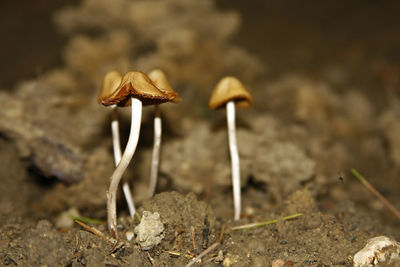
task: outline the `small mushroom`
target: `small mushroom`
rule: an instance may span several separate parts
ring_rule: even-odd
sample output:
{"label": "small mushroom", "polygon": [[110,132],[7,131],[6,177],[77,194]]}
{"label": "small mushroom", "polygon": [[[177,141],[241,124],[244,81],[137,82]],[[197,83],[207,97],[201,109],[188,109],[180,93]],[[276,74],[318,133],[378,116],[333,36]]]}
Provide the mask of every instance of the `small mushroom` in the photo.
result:
{"label": "small mushroom", "polygon": [[225,77],[219,81],[219,82],[213,91],[209,103],[209,107],[212,109],[224,108],[226,105],[227,115],[228,135],[231,160],[232,176],[234,207],[234,220],[239,220],[241,212],[241,203],[240,180],[240,168],[238,151],[236,138],[235,121],[235,106],[238,108],[246,108],[252,105],[253,100],[249,92],[245,88],[243,84],[235,77]]}
{"label": "small mushroom", "polygon": [[[157,182],[159,165],[159,157],[160,151],[162,130],[161,123],[161,119],[159,105],[155,105],[154,128],[154,141],[152,155],[150,174],[150,182],[148,194],[149,198],[153,196],[155,192]],[[178,102],[179,98],[178,94],[174,91],[169,82],[165,74],[162,70],[156,69],[149,73],[149,77],[156,86],[164,93],[170,96],[173,102]]]}
{"label": "small mushroom", "polygon": [[[115,166],[117,166],[120,161],[121,157],[121,150],[119,128],[119,122],[118,118],[117,105],[110,105],[112,112],[112,117],[111,126],[113,145],[114,158]],[[109,97],[120,84],[122,79],[122,74],[117,71],[110,71],[104,76],[99,96],[99,100],[105,98]],[[136,211],[130,188],[128,182],[125,181],[122,186],[125,198],[127,202],[130,215],[133,219]]]}
{"label": "small mushroom", "polygon": [[110,179],[110,186],[107,195],[107,212],[108,226],[112,236],[117,238],[117,226],[116,203],[116,194],[120,180],[123,174],[132,158],[137,146],[139,135],[141,122],[142,106],[145,105],[157,105],[172,100],[170,97],[162,92],[155,86],[147,75],[138,71],[130,71],[124,75],[120,84],[112,93],[104,97],[100,97],[99,100],[103,105],[131,106],[131,127],[127,145],[119,163],[116,168]]}

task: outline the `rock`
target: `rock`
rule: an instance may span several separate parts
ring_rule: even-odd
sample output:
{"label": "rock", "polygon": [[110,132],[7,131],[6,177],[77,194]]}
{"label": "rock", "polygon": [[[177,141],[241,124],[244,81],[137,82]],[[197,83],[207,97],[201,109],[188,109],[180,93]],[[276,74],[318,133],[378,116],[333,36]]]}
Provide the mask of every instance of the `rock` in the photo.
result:
{"label": "rock", "polygon": [[125,234],[127,240],[130,241],[133,239],[134,235],[135,234],[131,231],[127,231]]}
{"label": "rock", "polygon": [[361,250],[354,255],[353,262],[353,267],[365,267],[374,266],[382,264],[389,264],[393,261],[399,259],[400,249],[400,243],[396,241],[385,236],[378,236],[368,240],[366,246]]}
{"label": "rock", "polygon": [[160,214],[156,212],[152,213],[148,211],[144,211],[142,217],[141,221],[139,225],[135,227],[134,231],[137,236],[136,240],[139,244],[143,250],[149,250],[155,246],[159,244],[164,237],[164,227],[160,219]]}

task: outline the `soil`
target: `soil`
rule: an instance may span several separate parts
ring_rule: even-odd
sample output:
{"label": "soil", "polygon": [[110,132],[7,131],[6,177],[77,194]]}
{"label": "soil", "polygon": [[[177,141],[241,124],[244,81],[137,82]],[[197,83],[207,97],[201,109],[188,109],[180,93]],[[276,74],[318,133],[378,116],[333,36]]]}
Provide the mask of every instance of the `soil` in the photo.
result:
{"label": "soil", "polygon": [[[35,79],[18,83],[26,74],[26,68],[13,87],[0,91],[0,252],[0,266],[184,266],[209,247],[215,248],[193,266],[352,266],[354,256],[370,238],[384,235],[400,241],[400,221],[351,174],[350,169],[356,167],[395,207],[400,208],[398,175],[400,170],[399,74],[400,64],[396,47],[400,42],[393,34],[398,28],[385,26],[396,25],[394,1],[378,7],[387,14],[385,18],[374,12],[372,1],[364,1],[355,17],[369,25],[370,17],[381,20],[378,25],[343,44],[351,29],[341,32],[340,27],[324,21],[318,9],[333,18],[339,14],[355,29],[364,29],[364,24],[349,17],[358,5],[352,3],[347,9],[340,5],[317,6],[310,11],[303,10],[295,0],[291,8],[275,4],[269,8],[275,12],[271,19],[263,20],[264,3],[249,9],[238,1],[220,1],[218,8],[211,4],[197,5],[171,0],[158,16],[164,16],[181,8],[223,23],[214,31],[218,38],[205,44],[198,40],[208,36],[210,28],[205,19],[191,31],[174,24],[170,26],[180,50],[164,52],[169,40],[154,41],[153,32],[161,34],[158,23],[148,31],[132,29],[133,37],[119,30],[126,21],[113,13],[128,3],[122,0],[116,4],[100,1],[98,6],[86,5],[57,14],[56,20],[73,41],[64,49],[65,65],[50,69]],[[159,179],[155,196],[148,198],[147,192],[153,137],[153,108],[144,108],[139,146],[124,178],[132,188],[138,216],[131,219],[121,192],[118,198],[118,239],[116,244],[109,238],[106,222],[106,193],[109,183],[108,179],[114,170],[109,111],[95,102],[104,67],[127,67],[126,55],[131,55],[128,38],[143,38],[135,48],[139,66],[151,66],[155,62],[150,49],[165,67],[172,66],[171,57],[184,67],[170,67],[169,72],[183,98],[182,104],[161,106],[163,134]],[[217,75],[241,72],[254,99],[253,109],[238,109],[236,120],[241,169],[242,215],[239,221],[233,221],[233,209],[230,161],[227,138],[225,110],[212,111],[207,109],[207,101]],[[164,229],[162,242],[145,251],[135,239],[134,231],[144,211],[158,213]],[[234,231],[235,226],[277,219],[299,213],[298,217],[255,228]],[[130,120],[129,110],[120,108],[121,144],[126,143]],[[291,46],[280,34],[271,42],[260,36],[263,24],[271,34],[282,28],[290,33]],[[70,215],[98,220],[87,224],[103,234],[94,234],[73,221]],[[228,38],[240,24],[233,13],[221,13],[237,7],[243,17],[242,28],[233,42]],[[110,11],[110,27],[89,14]],[[87,18],[88,33],[73,32],[81,17]],[[144,16],[132,18],[137,25],[153,26]],[[327,28],[336,34],[324,40],[324,32]],[[294,14],[308,17],[297,25]],[[285,57],[288,46],[294,49],[289,53],[299,61]],[[198,78],[198,69],[205,70],[211,73]],[[206,55],[211,57],[212,66],[201,60]],[[256,57],[246,53],[245,47],[260,55]],[[232,60],[223,53],[229,50],[236,57]],[[139,10],[150,8],[135,1]],[[108,37],[96,39],[103,30]],[[260,64],[265,67],[264,72],[257,73]],[[9,85],[14,73],[4,81]],[[308,57],[313,51],[322,56]],[[400,266],[398,261],[386,266]],[[51,65],[47,56],[43,63]],[[293,30],[293,23],[301,30]]]}

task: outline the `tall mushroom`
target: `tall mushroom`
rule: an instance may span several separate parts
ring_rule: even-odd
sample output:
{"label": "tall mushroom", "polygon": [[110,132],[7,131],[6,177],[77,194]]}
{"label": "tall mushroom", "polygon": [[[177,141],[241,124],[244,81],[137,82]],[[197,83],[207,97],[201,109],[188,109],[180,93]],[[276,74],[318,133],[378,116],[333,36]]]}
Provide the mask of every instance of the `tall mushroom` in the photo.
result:
{"label": "tall mushroom", "polygon": [[231,159],[232,177],[234,208],[234,220],[239,220],[241,212],[241,203],[240,180],[240,165],[236,138],[235,121],[235,106],[238,108],[246,108],[252,105],[253,100],[249,92],[245,88],[244,86],[237,78],[228,76],[221,79],[213,91],[209,103],[209,107],[212,109],[222,108],[226,106],[228,131],[229,146]]}
{"label": "tall mushroom", "polygon": [[[117,71],[110,71],[104,76],[102,84],[100,93],[98,98],[100,102],[101,99],[108,98],[119,86],[121,82],[122,78],[122,74]],[[118,118],[117,105],[115,104],[110,106],[112,111],[112,116],[111,126],[113,145],[113,150],[115,166],[117,166],[120,161],[121,157],[121,150],[119,128],[119,122]],[[136,211],[130,188],[128,182],[124,181],[122,188],[124,193],[125,198],[127,202],[130,215],[133,219]]]}
{"label": "tall mushroom", "polygon": [[123,174],[132,158],[137,146],[139,136],[142,110],[142,105],[156,105],[170,100],[169,96],[160,91],[152,82],[146,74],[138,71],[130,71],[123,76],[121,83],[117,89],[112,94],[107,97],[99,99],[102,104],[107,106],[111,105],[126,106],[131,105],[131,127],[127,145],[120,161],[110,179],[110,185],[107,194],[107,201],[108,227],[113,237],[117,238],[117,226],[116,203],[116,195],[119,183]]}
{"label": "tall mushroom", "polygon": [[[157,182],[159,165],[159,157],[160,151],[162,130],[161,123],[161,119],[159,105],[155,105],[154,126],[154,142],[153,147],[151,164],[150,173],[150,183],[148,193],[149,197],[153,196],[155,192]],[[162,70],[156,69],[149,73],[149,77],[152,81],[162,92],[166,94],[171,98],[173,102],[177,102],[180,100],[178,94],[174,91],[167,78],[165,73]]]}

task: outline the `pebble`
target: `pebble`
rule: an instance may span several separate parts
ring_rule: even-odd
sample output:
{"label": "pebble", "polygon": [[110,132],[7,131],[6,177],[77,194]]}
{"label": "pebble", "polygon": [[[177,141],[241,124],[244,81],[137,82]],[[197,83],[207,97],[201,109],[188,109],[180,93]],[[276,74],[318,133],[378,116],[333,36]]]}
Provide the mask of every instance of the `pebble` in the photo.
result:
{"label": "pebble", "polygon": [[126,235],[126,239],[129,241],[131,241],[133,239],[134,235],[135,234],[131,231],[127,231],[125,235]]}
{"label": "pebble", "polygon": [[372,267],[378,264],[390,264],[394,260],[399,259],[400,249],[400,243],[396,241],[385,236],[378,236],[368,240],[366,246],[354,255],[353,260],[353,267]]}

